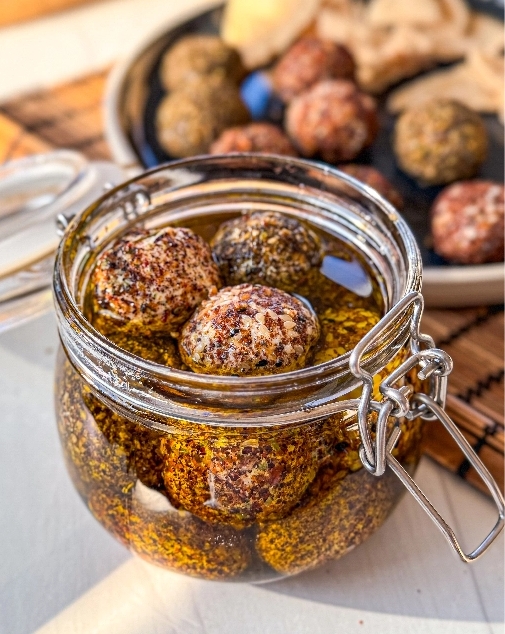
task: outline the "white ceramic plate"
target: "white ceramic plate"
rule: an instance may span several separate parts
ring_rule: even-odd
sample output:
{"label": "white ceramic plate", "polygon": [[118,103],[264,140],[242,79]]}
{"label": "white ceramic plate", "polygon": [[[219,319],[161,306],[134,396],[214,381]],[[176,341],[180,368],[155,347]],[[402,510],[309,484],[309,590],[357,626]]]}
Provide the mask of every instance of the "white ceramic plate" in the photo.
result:
{"label": "white ceramic plate", "polygon": [[[154,115],[157,105],[164,94],[158,78],[158,64],[163,53],[177,38],[190,33],[218,33],[222,7],[213,5],[211,9],[181,16],[177,21],[163,26],[144,40],[127,59],[114,69],[109,79],[105,103],[105,124],[107,138],[115,160],[124,168],[145,169],[170,160],[157,143],[154,128]],[[381,115],[382,129],[372,148],[359,157],[358,161],[375,166],[401,191],[406,203],[403,213],[415,234],[423,254],[424,270],[423,292],[427,306],[452,307],[502,303],[504,298],[505,269],[503,263],[472,266],[452,266],[445,263],[427,247],[429,239],[428,208],[441,188],[421,188],[397,168],[391,148],[391,135],[395,119],[382,110]],[[503,181],[503,128],[493,116],[485,117],[490,140],[489,158],[483,167],[480,176],[497,182]],[[242,91],[246,101],[256,89],[265,90],[264,76],[259,72],[248,77]],[[272,94],[259,118],[279,121],[282,110]],[[494,3],[473,0],[472,4],[481,10],[500,15],[500,8]]]}

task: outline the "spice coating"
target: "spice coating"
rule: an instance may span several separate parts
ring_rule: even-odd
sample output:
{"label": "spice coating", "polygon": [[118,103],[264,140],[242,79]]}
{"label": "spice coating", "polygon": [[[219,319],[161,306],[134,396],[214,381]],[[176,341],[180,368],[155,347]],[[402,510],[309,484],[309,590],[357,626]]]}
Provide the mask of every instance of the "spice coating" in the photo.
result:
{"label": "spice coating", "polygon": [[434,202],[431,212],[431,226],[434,250],[451,262],[466,264],[477,264],[504,261],[504,185],[483,181],[470,181],[456,183],[444,189]]}
{"label": "spice coating", "polygon": [[444,100],[434,100],[418,108],[408,110],[401,115],[396,123],[394,135],[394,149],[399,165],[406,173],[427,184],[443,184],[474,176],[486,158],[488,145],[486,129],[480,115],[456,101]]}
{"label": "spice coating", "polygon": [[245,76],[246,72],[242,64],[239,54],[233,49],[227,46],[220,37],[209,35],[191,35],[180,38],[165,54],[161,62],[160,77],[163,84],[168,90],[173,90],[200,76],[211,76],[237,83]]}
{"label": "spice coating", "polygon": [[399,210],[403,209],[404,203],[400,194],[392,184],[377,170],[371,166],[358,164],[348,164],[339,166],[340,170],[373,188],[394,206]]}
{"label": "spice coating", "polygon": [[320,155],[322,159],[330,163],[353,160],[362,150],[373,142],[378,130],[378,123],[375,102],[370,96],[363,93],[350,80],[322,80],[290,102],[285,115],[285,127],[289,136],[304,157]]}
{"label": "spice coating", "polygon": [[227,129],[213,143],[210,148],[210,154],[225,154],[235,152],[261,152],[292,156],[298,156],[297,152],[288,138],[279,127],[270,123],[262,122],[255,122],[242,126],[238,126]]}
{"label": "spice coating", "polygon": [[115,326],[129,328],[146,327],[154,331],[172,332],[185,322],[196,306],[220,285],[219,274],[207,244],[189,229],[168,227],[160,230],[135,232],[117,241],[99,256],[91,277],[93,292],[94,313],[103,319],[110,319]]}
{"label": "spice coating", "polygon": [[179,350],[184,363],[196,373],[245,376],[276,374],[303,368],[307,363],[320,332],[317,316],[300,300],[278,289],[257,285],[242,284],[234,287],[226,287],[214,296],[203,302],[183,328],[179,342]]}
{"label": "spice coating", "polygon": [[321,259],[321,245],[317,236],[294,218],[274,212],[252,212],[223,223],[219,228],[211,242],[214,257],[219,267],[224,282],[229,285],[248,283],[275,287],[287,291],[296,290],[305,279],[311,269],[319,264]]}
{"label": "spice coating", "polygon": [[275,91],[281,97],[283,101],[288,102],[321,80],[338,78],[353,80],[355,71],[355,64],[352,56],[344,46],[333,42],[323,40],[313,37],[304,37],[290,47],[277,63],[274,69],[272,78]]}

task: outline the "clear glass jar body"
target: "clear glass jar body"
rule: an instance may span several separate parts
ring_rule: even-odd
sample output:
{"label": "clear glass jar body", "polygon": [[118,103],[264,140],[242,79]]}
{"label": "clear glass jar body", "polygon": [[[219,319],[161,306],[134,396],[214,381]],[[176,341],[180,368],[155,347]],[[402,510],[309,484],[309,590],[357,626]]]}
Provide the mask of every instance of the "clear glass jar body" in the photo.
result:
{"label": "clear glass jar body", "polygon": [[[93,329],[83,316],[83,298],[88,274],[99,251],[129,226],[137,223],[148,228],[220,212],[236,215],[242,208],[277,209],[333,233],[360,253],[371,270],[386,311],[408,292],[420,289],[420,259],[413,238],[393,208],[367,188],[339,172],[307,162],[256,156],[235,156],[185,161],[154,170],[107,194],[71,224],[60,246],[55,273],[56,305],[63,348],[57,368],[56,405],[59,429],[67,465],[75,486],[98,521],[121,542],[145,559],[183,573],[208,579],[262,581],[296,573],[341,556],[373,533],[390,513],[403,488],[391,472],[375,478],[362,467],[358,453],[360,441],[351,404],[361,390],[348,369],[348,353],[319,366],[273,376],[243,378],[200,375],[155,365],[119,349]],[[366,355],[364,364],[377,382],[408,355],[409,313],[396,320]],[[402,464],[414,468],[419,456],[421,422],[404,423],[395,454]]]}

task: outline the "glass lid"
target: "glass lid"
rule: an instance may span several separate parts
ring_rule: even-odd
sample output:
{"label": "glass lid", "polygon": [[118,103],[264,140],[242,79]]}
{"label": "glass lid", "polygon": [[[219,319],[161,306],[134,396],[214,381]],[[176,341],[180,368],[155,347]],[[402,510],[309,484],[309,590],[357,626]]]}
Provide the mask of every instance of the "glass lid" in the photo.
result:
{"label": "glass lid", "polygon": [[69,218],[88,206],[110,186],[115,186],[125,178],[123,171],[112,163],[102,162],[90,162],[83,156],[73,151],[59,150],[48,154],[36,155],[9,162],[0,167],[0,332],[36,316],[51,306],[51,282],[55,251],[58,245],[57,221],[59,217]]}

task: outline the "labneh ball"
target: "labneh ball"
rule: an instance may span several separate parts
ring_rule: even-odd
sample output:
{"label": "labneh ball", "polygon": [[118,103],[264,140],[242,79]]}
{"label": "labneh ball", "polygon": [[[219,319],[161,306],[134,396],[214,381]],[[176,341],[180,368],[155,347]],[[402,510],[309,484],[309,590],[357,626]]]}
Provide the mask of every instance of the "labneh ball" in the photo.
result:
{"label": "labneh ball", "polygon": [[244,284],[225,288],[201,304],[183,328],[179,342],[180,353],[184,363],[197,373],[205,374],[246,376],[275,374],[304,368],[318,339],[320,330],[317,317],[302,301],[280,290],[264,286]]}
{"label": "labneh ball", "polygon": [[185,322],[199,303],[220,287],[220,278],[209,247],[202,238],[185,228],[166,227],[162,229],[149,231],[141,230],[129,234],[117,241],[99,256],[91,277],[91,285],[93,296],[93,307],[98,323],[104,320],[117,326],[132,329],[140,327],[154,331],[172,332]]}
{"label": "labneh ball", "polygon": [[270,123],[257,122],[242,126],[238,126],[227,129],[220,136],[212,145],[210,149],[210,154],[224,154],[236,152],[261,152],[292,156],[298,156],[297,152],[288,138],[280,128]]}
{"label": "labneh ball", "polygon": [[464,264],[478,264],[490,262],[501,262],[504,258],[504,185],[478,180],[456,183],[448,187],[438,196],[433,205],[431,222],[434,250],[449,261]]}
{"label": "labneh ball", "polygon": [[211,35],[192,35],[181,38],[165,54],[161,64],[160,77],[163,84],[168,90],[173,90],[199,76],[216,76],[220,78],[225,78],[234,83],[240,82],[246,74],[239,55],[235,50],[227,46],[220,37]]}
{"label": "labneh ball", "polygon": [[375,102],[370,96],[361,92],[352,81],[338,80],[321,81],[294,99],[286,110],[285,125],[288,135],[304,157],[311,157],[317,154],[325,161],[331,163],[353,160],[362,150],[373,142],[378,130],[378,123]]}
{"label": "labneh ball", "polygon": [[480,115],[458,102],[449,100],[434,100],[422,106],[406,111],[399,118],[395,126],[394,149],[400,167],[408,174],[426,184],[443,184],[474,176],[486,158],[488,145],[486,129]]}
{"label": "labneh ball", "polygon": [[404,203],[400,194],[388,180],[377,170],[371,166],[356,164],[339,165],[340,170],[375,189],[378,193],[391,203],[394,207],[400,210],[404,207]]}
{"label": "labneh ball", "polygon": [[281,58],[275,67],[273,74],[273,84],[275,90],[284,102],[289,102],[295,97],[312,86],[319,81],[326,79],[354,79],[355,67],[353,58],[347,49],[342,45],[329,41],[321,40],[314,37],[306,37],[295,43]]}
{"label": "labneh ball", "polygon": [[321,258],[321,246],[317,236],[294,218],[275,212],[252,212],[223,223],[211,241],[214,257],[225,283],[231,285],[246,283],[267,285],[289,291],[294,290],[303,282],[312,267],[319,265]]}

